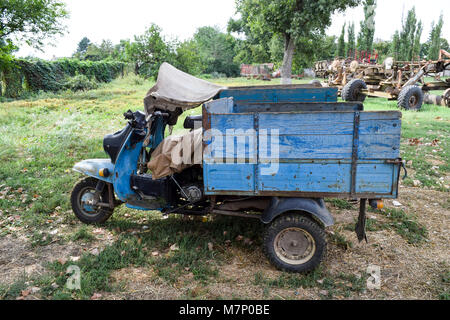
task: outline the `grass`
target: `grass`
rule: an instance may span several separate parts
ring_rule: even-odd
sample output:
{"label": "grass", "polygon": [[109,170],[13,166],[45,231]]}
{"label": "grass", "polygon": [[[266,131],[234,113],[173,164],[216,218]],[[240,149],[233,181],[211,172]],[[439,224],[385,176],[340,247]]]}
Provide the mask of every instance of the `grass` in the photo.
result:
{"label": "grass", "polygon": [[[420,181],[422,186],[442,191],[449,192],[449,187],[445,188],[445,183],[441,178],[450,175],[450,139],[447,138],[450,136],[450,109],[443,107],[432,105],[423,105],[421,112],[402,110],[403,117],[402,124],[402,132],[401,155],[403,159],[409,162],[408,168],[413,170],[410,175],[410,179],[406,180],[404,184],[412,186],[414,180]],[[367,99],[365,103],[365,110],[398,110],[395,101],[389,101],[379,98]]]}
{"label": "grass", "polygon": [[[393,230],[402,237],[410,244],[420,244],[428,240],[428,232],[425,226],[418,222],[415,216],[400,209],[388,208],[375,211],[378,212],[388,220],[387,222],[381,221],[371,218],[367,218],[366,223],[366,230],[371,231],[376,231],[389,229]],[[355,229],[356,219],[354,224],[347,224],[344,228],[349,231],[354,231]],[[338,244],[345,243],[342,239]]]}
{"label": "grass", "polygon": [[[111,273],[115,270],[130,267],[152,267],[157,277],[170,284],[176,284],[187,271],[192,273],[193,279],[201,284],[205,284],[211,279],[218,275],[217,267],[227,258],[227,246],[231,245],[249,252],[255,250],[260,243],[261,226],[257,224],[239,223],[239,219],[220,217],[209,222],[193,221],[186,221],[178,217],[172,217],[166,220],[160,220],[160,216],[154,216],[148,221],[146,230],[137,232],[142,227],[129,221],[124,225],[121,221],[114,219],[106,224],[106,228],[118,233],[118,239],[106,247],[97,255],[86,253],[77,261],[55,261],[48,266],[52,275],[43,283],[41,278],[32,281],[33,285],[43,286],[42,292],[43,298],[64,299],[62,298],[88,299],[96,292],[113,291],[119,289],[119,284],[113,284],[110,280]],[[69,276],[66,271],[70,265],[77,265],[81,271],[81,291],[72,291],[67,289],[65,285]],[[245,245],[235,239],[240,235],[253,240],[255,244]],[[214,249],[210,250],[207,245],[214,242]],[[83,227],[75,234],[85,234]],[[170,249],[175,243],[178,249]],[[129,227],[135,227],[131,233]]]}
{"label": "grass", "polygon": [[72,241],[76,241],[81,240],[86,242],[90,242],[94,240],[95,240],[95,236],[92,233],[91,228],[85,225],[82,225],[73,235],[71,238]]}
{"label": "grass", "polygon": [[[74,93],[69,91],[56,94],[43,93],[24,99],[0,103],[0,237],[25,231],[34,247],[45,246],[60,240],[60,235],[52,235],[49,228],[57,224],[79,225],[71,211],[69,197],[72,187],[81,176],[70,170],[75,163],[84,159],[105,157],[102,145],[103,136],[121,129],[125,124],[122,114],[129,109],[143,110],[143,96],[154,83],[134,76],[128,76],[91,91]],[[30,280],[42,288],[43,298],[65,298],[88,299],[94,292],[117,289],[110,279],[112,271],[131,266],[154,268],[157,277],[171,284],[177,283],[187,273],[192,273],[194,281],[204,284],[216,277],[221,263],[230,259],[232,254],[228,246],[250,253],[261,245],[261,226],[257,224],[240,223],[240,219],[215,219],[205,223],[198,221],[186,221],[175,217],[162,221],[160,215],[143,213],[123,208],[119,208],[105,226],[117,239],[97,256],[86,252],[79,261],[50,264],[51,276]],[[441,178],[449,175],[450,157],[449,153],[450,109],[426,105],[421,112],[403,111],[402,157],[406,160],[412,160],[409,184],[416,180],[422,182],[420,186],[449,192]],[[368,221],[368,228],[391,227],[411,243],[419,243],[426,238],[426,230],[411,216],[404,212],[384,211],[389,224],[380,226],[375,222]],[[77,265],[82,269],[82,292],[69,292],[64,286],[67,277],[65,270],[70,262]],[[265,287],[306,285],[315,278],[299,278],[284,275],[272,283],[260,282]],[[80,226],[63,241],[87,243],[94,241],[91,227]],[[397,110],[396,102],[379,99],[366,99],[365,110]],[[267,82],[240,78],[211,80],[225,86],[265,84],[275,85],[279,81]],[[13,298],[23,286],[18,282],[14,287],[1,289],[0,297]],[[174,134],[181,133],[184,116],[200,113],[200,108],[185,112],[174,129]],[[338,209],[352,209],[352,204],[344,200],[329,200]],[[334,296],[344,294],[345,290],[338,285],[325,282]],[[337,246],[348,247],[347,240],[336,233],[331,240]],[[254,243],[250,245],[235,240],[238,235],[251,239]],[[411,143],[410,139],[421,139],[418,144]],[[174,243],[180,250],[169,250]],[[210,242],[214,244],[214,250],[207,249]],[[355,280],[338,279],[350,284]],[[304,83],[310,80],[302,80],[295,83]],[[148,230],[141,229],[144,224]]]}
{"label": "grass", "polygon": [[270,290],[275,288],[292,289],[297,289],[302,288],[306,289],[311,288],[317,288],[322,299],[345,298],[350,297],[352,293],[362,293],[366,288],[366,276],[358,276],[351,274],[340,273],[336,276],[328,273],[323,270],[320,266],[318,269],[305,275],[290,274],[284,273],[275,278],[269,278],[265,276],[260,272],[255,273],[254,277],[253,284],[261,287],[268,297],[270,293]]}
{"label": "grass", "polygon": [[441,275],[440,278],[440,285],[438,285],[442,288],[440,293],[439,294],[439,299],[442,300],[450,300],[450,271],[447,271]]}

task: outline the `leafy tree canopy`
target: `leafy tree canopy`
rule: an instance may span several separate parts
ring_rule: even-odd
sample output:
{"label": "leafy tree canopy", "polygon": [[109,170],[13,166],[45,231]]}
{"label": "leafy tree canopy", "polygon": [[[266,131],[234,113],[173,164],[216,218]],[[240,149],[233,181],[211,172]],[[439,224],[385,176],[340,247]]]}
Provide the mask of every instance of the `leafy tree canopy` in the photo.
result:
{"label": "leafy tree canopy", "polygon": [[283,83],[290,83],[290,79],[294,54],[296,45],[300,51],[302,48],[298,43],[311,39],[320,34],[331,24],[331,17],[334,12],[338,11],[342,11],[349,7],[358,5],[361,1],[359,0],[236,0],[237,10],[245,19],[246,24],[254,33],[261,34],[268,32],[282,36],[285,42],[285,49],[282,68],[281,67]]}
{"label": "leafy tree canopy", "polygon": [[62,33],[64,29],[62,22],[68,15],[65,5],[62,1],[54,0],[0,0],[0,39],[6,43],[13,43],[16,41],[25,41],[28,45],[40,48],[44,43],[44,39]]}

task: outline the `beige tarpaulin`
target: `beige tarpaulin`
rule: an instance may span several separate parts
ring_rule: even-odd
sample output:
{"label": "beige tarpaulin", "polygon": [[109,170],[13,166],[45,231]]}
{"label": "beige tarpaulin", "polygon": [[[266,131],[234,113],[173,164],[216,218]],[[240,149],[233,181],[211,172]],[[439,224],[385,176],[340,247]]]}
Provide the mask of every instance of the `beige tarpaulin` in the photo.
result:
{"label": "beige tarpaulin", "polygon": [[152,179],[159,179],[182,171],[196,164],[202,164],[202,128],[201,128],[181,136],[170,136],[162,141],[152,154],[148,167],[152,174]]}
{"label": "beige tarpaulin", "polygon": [[203,103],[213,98],[222,90],[226,88],[208,82],[183,72],[179,70],[167,63],[163,63],[160,68],[156,85],[149,90],[144,100],[145,110],[148,116],[156,109],[170,111],[175,111],[178,107],[184,111],[197,107]]}

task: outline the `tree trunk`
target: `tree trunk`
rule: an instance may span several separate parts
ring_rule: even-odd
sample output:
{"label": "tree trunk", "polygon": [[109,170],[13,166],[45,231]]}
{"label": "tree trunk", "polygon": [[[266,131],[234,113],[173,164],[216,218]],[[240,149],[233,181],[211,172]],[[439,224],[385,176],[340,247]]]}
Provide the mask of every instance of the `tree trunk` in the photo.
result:
{"label": "tree trunk", "polygon": [[291,35],[286,35],[285,38],[285,46],[283,62],[281,69],[281,84],[292,84],[292,78],[291,80],[292,73],[292,69],[293,57],[295,49],[295,39],[290,36]]}

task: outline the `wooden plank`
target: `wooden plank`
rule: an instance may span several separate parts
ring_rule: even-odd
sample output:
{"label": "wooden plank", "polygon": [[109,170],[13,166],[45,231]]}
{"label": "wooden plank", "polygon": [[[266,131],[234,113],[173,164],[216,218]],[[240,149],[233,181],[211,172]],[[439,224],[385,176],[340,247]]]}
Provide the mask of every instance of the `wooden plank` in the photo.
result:
{"label": "wooden plank", "polygon": [[292,164],[280,163],[278,173],[273,175],[258,175],[258,191],[284,191],[288,193],[292,191],[303,192],[350,192],[350,164],[298,164]]}
{"label": "wooden plank", "polygon": [[363,107],[362,103],[356,102],[343,103],[331,102],[305,102],[301,103],[295,102],[287,103],[289,102],[267,103],[249,103],[237,102],[234,107],[234,113],[259,112],[312,112],[341,111],[362,111]]}
{"label": "wooden plank", "polygon": [[356,192],[359,193],[371,192],[382,193],[391,193],[395,166],[392,164],[379,163],[377,164],[358,164],[358,173],[356,179]]}
{"label": "wooden plank", "polygon": [[242,89],[236,88],[231,88],[223,91],[219,94],[219,98],[226,98],[233,97],[235,102],[257,103],[260,102],[337,102],[337,88],[290,88],[276,87],[263,89],[256,87],[254,88],[251,87]]}
{"label": "wooden plank", "polygon": [[215,100],[205,103],[204,107],[208,113],[214,114],[215,113],[233,113],[233,109],[234,103],[233,98],[225,98],[221,99]]}
{"label": "wooden plank", "polygon": [[227,129],[254,130],[254,114],[222,114],[218,115],[213,113],[211,116],[211,128],[218,130],[225,134]]}
{"label": "wooden plank", "polygon": [[210,164],[204,163],[204,176],[208,178],[205,181],[205,186],[208,192],[223,191],[241,191],[254,192],[255,188],[255,164]]}
{"label": "wooden plank", "polygon": [[[291,192],[350,193],[351,189],[351,163],[341,164],[336,163],[324,164],[318,164],[314,163],[306,164],[294,164],[280,163],[278,173],[273,175],[258,175],[258,192],[267,191],[284,191],[287,195]],[[380,162],[375,164],[357,164],[357,170],[355,188],[356,193],[364,193],[391,194],[393,185],[394,171],[398,169],[392,164],[385,164]]]}

